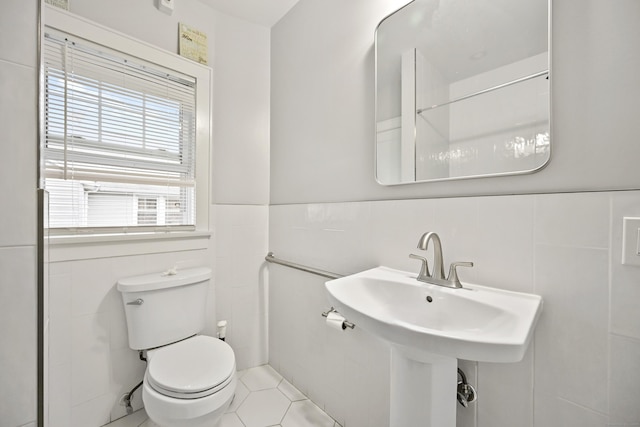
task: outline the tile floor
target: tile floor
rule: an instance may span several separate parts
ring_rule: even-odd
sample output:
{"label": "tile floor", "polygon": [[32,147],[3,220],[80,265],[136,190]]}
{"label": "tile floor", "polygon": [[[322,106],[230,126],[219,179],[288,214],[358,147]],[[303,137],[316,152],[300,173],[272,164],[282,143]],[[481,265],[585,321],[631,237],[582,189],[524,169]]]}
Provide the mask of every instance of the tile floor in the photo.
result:
{"label": "tile floor", "polygon": [[[340,427],[340,425],[325,413],[272,368],[268,364],[238,372],[238,381],[234,400],[218,427]],[[154,425],[147,417],[143,409],[133,414],[110,423],[106,427],[153,427]]]}

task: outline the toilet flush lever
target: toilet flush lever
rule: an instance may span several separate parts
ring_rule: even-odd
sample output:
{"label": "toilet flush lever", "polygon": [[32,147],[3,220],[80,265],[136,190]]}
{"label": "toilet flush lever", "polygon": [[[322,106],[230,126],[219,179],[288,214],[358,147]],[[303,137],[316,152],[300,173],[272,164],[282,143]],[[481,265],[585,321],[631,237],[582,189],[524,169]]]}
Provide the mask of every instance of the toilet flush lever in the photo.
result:
{"label": "toilet flush lever", "polygon": [[139,306],[143,304],[144,302],[144,300],[140,298],[137,299],[133,301],[127,302],[126,305],[137,305]]}

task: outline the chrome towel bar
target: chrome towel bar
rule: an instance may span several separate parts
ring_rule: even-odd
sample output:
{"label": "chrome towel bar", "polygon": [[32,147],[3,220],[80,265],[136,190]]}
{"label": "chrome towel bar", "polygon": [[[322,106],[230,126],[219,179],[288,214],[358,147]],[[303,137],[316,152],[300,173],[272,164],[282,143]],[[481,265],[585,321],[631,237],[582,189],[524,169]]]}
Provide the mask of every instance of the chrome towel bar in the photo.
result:
{"label": "chrome towel bar", "polygon": [[[345,276],[335,273],[329,272],[327,271],[306,266],[277,258],[274,256],[273,252],[269,252],[265,257],[265,261],[281,265],[302,271],[310,273],[324,277],[332,279],[337,279]],[[342,323],[342,328],[343,330],[347,328],[354,329],[355,325],[345,319]],[[338,313],[333,307],[328,311],[322,313],[322,316],[326,318],[329,314],[333,312]]]}
{"label": "chrome towel bar", "polygon": [[268,252],[264,259],[268,262],[278,264],[292,268],[310,273],[324,277],[332,279],[337,279],[345,276],[339,274],[330,272],[323,270],[310,267],[276,258],[272,252]]}

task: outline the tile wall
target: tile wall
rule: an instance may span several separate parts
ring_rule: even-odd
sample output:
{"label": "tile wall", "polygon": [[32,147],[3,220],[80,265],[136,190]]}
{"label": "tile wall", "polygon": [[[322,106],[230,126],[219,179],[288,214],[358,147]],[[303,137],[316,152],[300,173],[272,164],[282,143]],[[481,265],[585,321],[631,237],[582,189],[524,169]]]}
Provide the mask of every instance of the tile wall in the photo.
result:
{"label": "tile wall", "polygon": [[[539,294],[544,298],[544,310],[533,341],[522,362],[510,364],[460,362],[479,392],[480,399],[471,409],[458,411],[458,427],[595,427],[640,425],[640,411],[635,403],[640,395],[640,315],[636,305],[640,299],[640,268],[621,265],[622,217],[640,215],[640,192],[612,192],[309,204],[279,205],[270,207],[270,248],[281,258],[343,274],[351,273],[380,265],[417,272],[418,266],[407,254],[416,252],[416,242],[424,231],[437,231],[442,238],[445,261],[474,261],[475,267],[460,271],[462,280],[506,289]],[[270,364],[338,422],[353,427],[387,427],[389,400],[389,352],[387,346],[359,329],[342,332],[326,328],[320,313],[327,308],[322,278],[270,264]]]}
{"label": "tile wall", "polygon": [[216,217],[216,310],[218,320],[228,320],[227,341],[235,350],[237,369],[244,369],[268,363],[267,350],[268,279],[264,259],[268,249],[268,207],[256,205],[215,205]]}
{"label": "tile wall", "polygon": [[[116,284],[119,278],[162,271],[175,265],[180,269],[198,266],[210,266],[215,271],[209,294],[209,317],[204,333],[215,337],[217,320],[228,320],[227,341],[234,349],[238,370],[267,363],[266,298],[267,283],[263,259],[267,251],[268,208],[264,206],[234,205],[213,205],[211,216],[214,232],[208,249],[190,250],[54,262],[50,264],[49,305],[50,309],[49,366],[50,427],[98,427],[125,415],[125,408],[119,405],[119,398],[142,380],[146,365],[139,360],[137,352],[129,349],[123,305]],[[140,393],[136,392],[132,403],[135,410],[141,407]]]}
{"label": "tile wall", "polygon": [[[49,348],[49,427],[95,427],[103,425],[126,414],[125,407],[119,405],[119,398],[142,380],[146,365],[138,359],[138,353],[129,348],[124,310],[120,293],[116,290],[116,283],[121,278],[163,271],[175,265],[179,268],[211,265],[211,254],[206,250],[188,251],[55,262],[50,264],[49,309],[50,323]],[[132,403],[135,410],[142,407],[140,393],[136,391]],[[209,296],[212,302],[215,289],[212,283]],[[215,323],[215,311],[212,310],[210,323]]]}
{"label": "tile wall", "polygon": [[0,322],[0,424],[10,426],[35,426],[36,414],[36,357],[37,351],[36,322],[36,190],[37,80],[37,20],[38,0],[3,0],[0,18],[0,125],[4,134],[0,144],[3,154],[0,158],[0,193],[3,209],[0,226]]}

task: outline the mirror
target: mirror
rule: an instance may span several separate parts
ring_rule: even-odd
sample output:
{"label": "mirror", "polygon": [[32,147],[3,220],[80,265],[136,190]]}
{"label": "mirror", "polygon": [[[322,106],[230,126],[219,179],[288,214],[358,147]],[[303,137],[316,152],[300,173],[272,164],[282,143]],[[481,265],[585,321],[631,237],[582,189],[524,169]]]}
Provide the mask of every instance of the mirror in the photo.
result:
{"label": "mirror", "polygon": [[375,34],[376,98],[376,179],[383,185],[530,173],[541,169],[550,160],[549,25],[549,5],[547,0],[414,0],[380,22]]}

